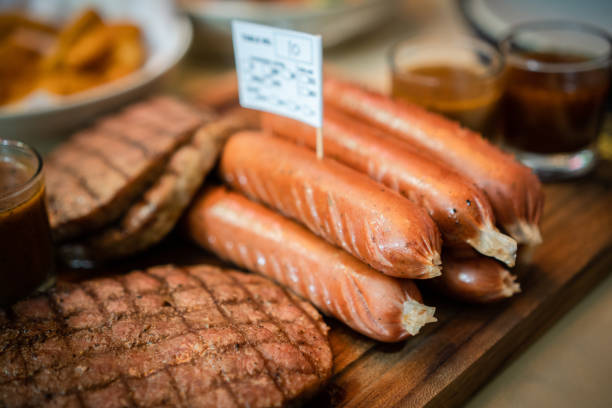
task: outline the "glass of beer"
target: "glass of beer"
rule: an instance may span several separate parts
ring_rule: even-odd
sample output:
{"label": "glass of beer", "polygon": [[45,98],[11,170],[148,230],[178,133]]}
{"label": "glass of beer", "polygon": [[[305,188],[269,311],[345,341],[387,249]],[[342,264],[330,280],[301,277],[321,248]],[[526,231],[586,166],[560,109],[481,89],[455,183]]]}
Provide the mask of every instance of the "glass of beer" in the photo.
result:
{"label": "glass of beer", "polygon": [[54,259],[50,227],[44,197],[43,160],[37,152],[25,144],[17,141],[0,139],[0,282],[0,304],[9,304],[37,290],[42,290],[51,285],[54,279]]}
{"label": "glass of beer", "polygon": [[401,41],[392,47],[389,57],[392,77],[392,93],[395,98],[402,99],[420,105],[429,110],[439,113],[489,137],[496,131],[496,115],[499,101],[503,92],[503,59],[496,48],[483,41],[473,38],[465,37],[444,41],[432,41],[418,44],[408,40]]}
{"label": "glass of beer", "polygon": [[605,106],[610,86],[610,65],[612,53],[612,40],[605,31],[585,24],[559,21],[528,22],[515,26],[499,44],[506,61],[507,84],[502,102],[504,146],[545,179],[565,178],[585,174],[597,163],[595,147],[605,113]]}

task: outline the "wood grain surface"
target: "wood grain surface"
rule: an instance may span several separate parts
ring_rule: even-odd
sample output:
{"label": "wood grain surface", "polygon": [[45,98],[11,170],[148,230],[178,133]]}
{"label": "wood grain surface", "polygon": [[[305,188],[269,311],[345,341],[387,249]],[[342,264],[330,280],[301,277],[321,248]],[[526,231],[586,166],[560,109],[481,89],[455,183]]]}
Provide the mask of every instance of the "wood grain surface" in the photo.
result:
{"label": "wood grain surface", "polygon": [[[330,336],[334,357],[334,377],[326,389],[310,405],[314,407],[384,407],[458,406],[509,361],[542,333],[579,300],[612,269],[612,162],[603,162],[593,174],[580,180],[546,185],[546,205],[541,226],[545,242],[533,252],[531,262],[516,267],[523,292],[506,302],[485,306],[470,306],[450,301],[424,290],[426,303],[437,307],[438,323],[427,325],[422,333],[407,341],[395,344],[379,343],[360,335],[331,319],[327,319],[332,328]],[[180,233],[175,233],[161,245],[135,259],[106,267],[104,271],[121,272],[162,263],[192,264],[198,262],[219,262],[180,238]],[[59,279],[80,279],[82,272],[63,269]]]}

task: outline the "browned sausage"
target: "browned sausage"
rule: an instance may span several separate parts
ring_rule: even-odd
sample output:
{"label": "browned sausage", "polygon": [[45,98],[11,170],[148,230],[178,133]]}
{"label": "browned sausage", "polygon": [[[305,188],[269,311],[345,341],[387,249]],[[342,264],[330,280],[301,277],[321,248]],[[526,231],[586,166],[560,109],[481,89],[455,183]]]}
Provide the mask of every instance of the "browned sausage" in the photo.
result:
{"label": "browned sausage", "polygon": [[226,146],[220,162],[221,175],[226,182],[250,197],[262,201],[285,215],[302,223],[313,232],[331,243],[341,247],[374,268],[392,276],[408,278],[430,278],[440,275],[440,255],[441,239],[435,224],[424,210],[398,194],[363,175],[331,159],[318,160],[312,151],[261,132],[240,132],[231,137]]}
{"label": "browned sausage", "polygon": [[340,249],[329,244],[300,225],[261,205],[251,201],[239,194],[217,187],[207,191],[197,198],[186,217],[186,229],[193,240],[223,258],[248,269],[265,275],[288,287],[317,306],[323,312],[337,318],[355,330],[372,338],[383,341],[398,341],[417,333],[424,324],[435,321],[434,308],[423,305],[419,291],[411,280],[391,278],[371,268]]}
{"label": "browned sausage", "polygon": [[[510,266],[514,266],[517,246],[516,241],[498,231],[495,227],[493,211],[485,194],[469,180],[443,164],[437,163],[417,153],[404,141],[388,136],[379,130],[353,120],[336,110],[327,108],[325,112],[324,135],[324,151],[327,156],[339,161],[356,170],[367,174],[373,179],[398,192],[418,205],[426,209],[442,233],[445,245],[468,243],[482,254],[495,257]],[[305,145],[314,150],[316,146],[316,137],[314,128],[297,121],[268,113],[262,115],[262,127],[300,145]]]}
{"label": "browned sausage", "polygon": [[485,140],[477,133],[465,128],[454,122],[409,103],[398,102],[381,94],[365,90],[360,86],[330,78],[324,82],[324,96],[327,106],[333,106],[407,141],[416,148],[430,155],[433,159],[442,161],[470,179],[485,192],[495,212],[496,219],[510,235],[520,243],[531,244],[538,244],[541,240],[538,224],[543,204],[543,194],[540,182],[533,172]]}
{"label": "browned sausage", "polygon": [[442,293],[459,300],[471,303],[489,303],[499,301],[512,296],[520,291],[520,286],[513,275],[499,263],[491,259],[477,256],[467,258],[445,255],[443,260],[444,264],[444,275],[430,281],[433,286]]}

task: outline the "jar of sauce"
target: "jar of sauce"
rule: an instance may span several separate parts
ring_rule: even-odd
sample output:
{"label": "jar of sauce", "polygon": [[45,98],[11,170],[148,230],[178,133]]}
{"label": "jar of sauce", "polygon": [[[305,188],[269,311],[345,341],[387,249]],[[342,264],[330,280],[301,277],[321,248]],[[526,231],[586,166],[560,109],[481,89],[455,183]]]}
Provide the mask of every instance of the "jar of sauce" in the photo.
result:
{"label": "jar of sauce", "polygon": [[54,259],[50,228],[44,197],[43,160],[35,150],[20,142],[0,139],[0,304],[9,304],[25,296],[38,289],[44,289],[53,283],[54,275]]}
{"label": "jar of sauce", "polygon": [[507,84],[502,104],[503,118],[503,136],[506,147],[515,152],[524,163],[534,168],[542,177],[555,178],[583,174],[595,164],[594,147],[602,125],[607,97],[610,87],[610,60],[612,56],[612,42],[608,34],[603,31],[584,24],[552,21],[527,23],[516,26],[499,45],[506,59]]}
{"label": "jar of sauce", "polygon": [[390,55],[392,90],[393,96],[422,106],[427,109],[441,114],[487,136],[491,136],[495,133],[497,122],[497,109],[503,90],[502,74],[503,70],[502,58],[495,48],[480,40],[469,38],[465,38],[445,43],[430,43],[415,45],[408,42],[400,42],[392,48]]}

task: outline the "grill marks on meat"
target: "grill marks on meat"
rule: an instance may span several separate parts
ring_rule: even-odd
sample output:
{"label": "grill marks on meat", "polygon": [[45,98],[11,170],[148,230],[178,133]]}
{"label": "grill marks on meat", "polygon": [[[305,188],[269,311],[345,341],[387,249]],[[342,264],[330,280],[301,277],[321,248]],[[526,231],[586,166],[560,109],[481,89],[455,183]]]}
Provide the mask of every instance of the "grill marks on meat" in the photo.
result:
{"label": "grill marks on meat", "polygon": [[158,242],[171,230],[214,164],[227,138],[238,130],[255,127],[258,123],[258,116],[255,112],[242,109],[237,109],[208,124],[197,131],[192,140],[173,154],[161,177],[144,193],[143,197],[129,207],[117,222],[95,233],[92,237],[63,245],[60,249],[62,257],[72,263],[105,260],[115,258],[142,250]]}
{"label": "grill marks on meat", "polygon": [[48,190],[48,204],[52,229],[56,239],[64,240],[101,227],[118,218],[131,202],[154,180],[158,178],[171,154],[181,145],[188,141],[196,130],[209,116],[168,97],[158,97],[129,107],[119,114],[103,119],[91,128],[76,134],[67,142],[52,153],[46,161],[46,175]]}
{"label": "grill marks on meat", "polygon": [[75,150],[83,152],[87,154],[97,156],[116,171],[122,173],[126,178],[133,177],[146,170],[146,160],[149,155],[148,151],[145,150],[125,139],[112,137],[102,132],[85,132],[76,135],[73,139]]}
{"label": "grill marks on meat", "polygon": [[77,284],[63,284],[46,295],[23,301],[0,313],[0,406],[42,405],[105,406],[280,406],[312,394],[331,374],[332,357],[326,335],[328,329],[315,309],[262,277],[202,265],[185,268],[166,266],[152,268],[145,272],[136,271],[123,276],[106,277]]}

